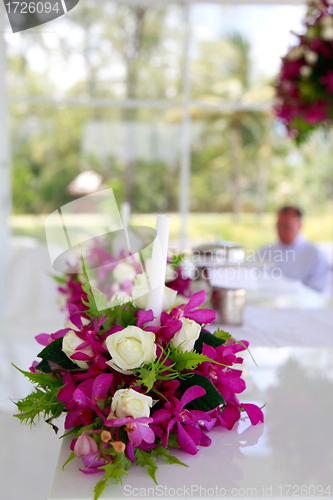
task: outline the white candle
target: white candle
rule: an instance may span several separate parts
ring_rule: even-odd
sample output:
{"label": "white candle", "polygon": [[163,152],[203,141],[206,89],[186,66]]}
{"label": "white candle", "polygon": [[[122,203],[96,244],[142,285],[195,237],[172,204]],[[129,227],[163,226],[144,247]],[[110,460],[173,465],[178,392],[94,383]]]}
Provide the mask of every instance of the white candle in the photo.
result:
{"label": "white candle", "polygon": [[160,325],[160,316],[162,312],[166,270],[169,235],[170,219],[168,216],[162,215],[157,215],[156,226],[157,236],[153,244],[151,264],[149,271],[149,278],[151,289],[147,297],[146,310],[152,309],[155,319],[151,324]]}

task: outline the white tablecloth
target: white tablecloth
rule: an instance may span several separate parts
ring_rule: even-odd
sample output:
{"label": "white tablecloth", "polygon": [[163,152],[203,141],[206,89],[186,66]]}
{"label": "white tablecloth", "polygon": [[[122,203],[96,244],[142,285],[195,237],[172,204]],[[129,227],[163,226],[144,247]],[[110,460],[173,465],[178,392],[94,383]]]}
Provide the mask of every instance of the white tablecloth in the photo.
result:
{"label": "white tablecloth", "polygon": [[333,346],[333,308],[310,310],[312,309],[283,309],[259,307],[247,306],[244,313],[244,324],[239,327],[224,325],[210,325],[206,328],[213,332],[219,327],[228,332],[238,340],[248,340],[251,346]]}

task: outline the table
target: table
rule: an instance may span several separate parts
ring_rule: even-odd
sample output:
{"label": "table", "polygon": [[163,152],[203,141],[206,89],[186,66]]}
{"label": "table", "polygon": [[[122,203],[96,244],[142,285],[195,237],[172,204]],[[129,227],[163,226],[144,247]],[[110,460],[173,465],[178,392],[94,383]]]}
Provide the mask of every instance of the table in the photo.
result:
{"label": "table", "polygon": [[[243,402],[253,402],[264,405],[265,423],[252,427],[246,417],[230,432],[219,427],[208,433],[213,442],[209,448],[199,448],[197,456],[190,456],[179,449],[172,453],[187,464],[189,468],[161,463],[156,475],[158,488],[142,468],[133,466],[121,485],[110,484],[101,497],[106,500],[141,497],[170,499],[199,498],[293,498],[297,496],[316,498],[333,498],[333,465],[332,454],[333,432],[332,422],[333,400],[333,348],[285,347],[256,347],[251,351],[258,365],[259,370],[246,353],[244,377],[248,388],[239,399]],[[64,442],[61,449],[49,500],[92,500],[94,486],[97,480],[95,475],[85,476],[78,470],[81,460],[75,459],[62,471],[62,466],[68,456],[68,442]]]}
{"label": "table", "polygon": [[[287,485],[300,486],[304,483],[307,493],[315,497],[319,491],[309,487],[331,487],[331,493],[320,496],[333,497],[332,443],[333,439],[332,422],[333,340],[333,309],[283,309],[249,306],[245,309],[245,321],[242,327],[222,327],[240,340],[250,340],[251,349],[260,370],[247,358],[244,373],[247,385],[246,402],[265,403],[265,424],[251,427],[248,420],[243,420],[231,432],[215,428],[210,434],[213,440],[211,448],[201,448],[195,458],[177,451],[179,458],[189,464],[189,468],[161,465],[156,477],[162,486],[190,487],[194,478],[199,477],[203,487],[218,486],[227,490],[226,496],[246,498],[263,497],[294,498],[297,488],[287,491]],[[32,251],[22,254],[12,277],[16,280],[8,289],[5,320],[0,329],[0,500],[45,500],[48,495],[61,444],[49,426],[43,422],[29,430],[10,415],[16,411],[9,398],[23,397],[31,391],[31,385],[10,366],[11,361],[27,370],[39,349],[33,335],[44,332],[51,332],[62,327],[65,317],[58,312],[55,287],[43,270],[37,271],[42,260],[47,263],[46,254]],[[64,489],[71,495],[73,480],[79,500],[90,500],[96,477],[85,476],[77,470],[77,464],[73,461],[62,474],[58,468],[62,493],[52,488],[50,500],[65,500]],[[123,486],[139,485],[145,488],[154,488],[154,483],[140,467],[133,467]],[[34,294],[29,294],[20,287],[24,270],[34,277]],[[125,496],[122,487],[113,485],[104,496],[112,494],[114,498]],[[67,451],[62,448],[59,465],[65,462]],[[193,497],[201,492],[189,490]],[[190,497],[185,490],[181,498]],[[28,287],[29,281],[23,280]]]}
{"label": "table", "polygon": [[317,347],[333,346],[333,308],[319,309],[292,309],[294,308],[283,309],[268,307],[262,307],[246,306],[244,313],[244,322],[242,326],[219,325],[211,324],[206,328],[213,333],[219,327],[228,332],[238,340],[248,340],[251,346],[308,346]]}

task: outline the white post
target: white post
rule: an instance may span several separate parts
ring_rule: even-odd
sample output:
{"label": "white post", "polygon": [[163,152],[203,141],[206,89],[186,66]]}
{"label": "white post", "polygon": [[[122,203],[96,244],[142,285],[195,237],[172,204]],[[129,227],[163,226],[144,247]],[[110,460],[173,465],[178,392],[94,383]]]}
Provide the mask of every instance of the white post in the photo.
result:
{"label": "white post", "polygon": [[185,250],[187,241],[187,221],[189,210],[190,184],[191,140],[191,127],[190,104],[191,97],[190,74],[190,60],[189,56],[190,34],[190,23],[189,19],[190,5],[186,2],[184,6],[185,28],[185,34],[183,68],[183,115],[181,139],[181,147],[180,192],[180,197],[179,201],[181,222],[180,235],[180,244],[181,250]]}
{"label": "white post", "polygon": [[5,17],[4,19],[5,11],[1,1],[0,16],[0,318],[1,318],[5,295],[5,275],[7,260],[9,232],[9,226],[8,221],[11,207],[9,161],[9,139],[7,105],[6,80],[6,71],[5,48],[4,37]]}
{"label": "white post", "polygon": [[121,206],[121,216],[123,224],[124,227],[129,225],[131,212],[131,205],[127,202],[123,202]]}

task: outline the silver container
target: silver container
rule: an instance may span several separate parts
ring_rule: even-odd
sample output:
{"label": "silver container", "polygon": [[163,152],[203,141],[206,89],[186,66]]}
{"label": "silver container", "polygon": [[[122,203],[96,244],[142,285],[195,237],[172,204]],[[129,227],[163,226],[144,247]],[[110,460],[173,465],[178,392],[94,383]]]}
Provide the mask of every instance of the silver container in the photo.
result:
{"label": "silver container", "polygon": [[193,249],[192,258],[192,263],[194,267],[194,272],[191,277],[194,279],[192,287],[194,292],[202,290],[206,290],[206,301],[205,306],[213,309],[217,314],[215,322],[227,325],[242,325],[245,299],[245,289],[217,288],[211,288],[208,277],[210,268],[220,269],[228,267],[228,264],[232,265],[244,263],[245,257],[245,252],[244,248],[235,243],[227,241],[218,241],[198,246]]}
{"label": "silver container", "polygon": [[245,252],[244,248],[237,244],[229,241],[218,241],[207,244],[200,245],[192,249],[192,261],[199,267],[209,267],[223,265],[230,263],[235,264],[244,262],[245,256]]}
{"label": "silver container", "polygon": [[224,325],[241,326],[243,323],[243,318],[245,299],[245,289],[233,289],[213,288],[211,298],[212,305],[217,314],[215,322]]}

